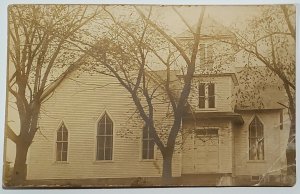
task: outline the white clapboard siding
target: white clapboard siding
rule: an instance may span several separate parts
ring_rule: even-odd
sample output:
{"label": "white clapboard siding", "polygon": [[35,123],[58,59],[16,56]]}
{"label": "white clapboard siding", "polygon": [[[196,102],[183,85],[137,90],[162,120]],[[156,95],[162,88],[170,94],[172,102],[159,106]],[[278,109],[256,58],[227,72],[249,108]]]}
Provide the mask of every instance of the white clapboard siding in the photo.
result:
{"label": "white clapboard siding", "polygon": [[281,161],[285,158],[285,152],[280,147],[280,129],[279,125],[280,117],[280,110],[270,110],[268,111],[260,112],[256,114],[264,125],[264,161],[255,160],[257,161],[249,160],[249,125],[254,117],[255,113],[254,112],[242,113],[245,123],[241,128],[235,130],[234,145],[235,171],[236,175],[254,175],[275,174],[280,174],[282,165]]}
{"label": "white clapboard siding", "polygon": [[[215,84],[215,108],[209,110],[212,110],[210,111],[225,112],[233,112],[234,110],[234,104],[232,99],[233,91],[233,86],[234,84],[230,75],[226,75],[222,76],[210,77],[205,77],[195,78],[193,82],[191,90],[191,94],[189,97],[189,102],[193,109],[197,111],[203,111],[203,109],[199,109],[198,104],[199,106],[199,100],[198,85],[200,82],[209,83],[211,83],[210,82]],[[208,110],[210,109],[205,109]]]}
{"label": "white clapboard siding", "polygon": [[[139,177],[157,177],[161,176],[162,170],[162,158],[159,150],[156,150],[156,159],[152,161],[141,161],[141,142],[143,122],[140,121],[135,124],[135,120],[130,118],[135,110],[135,106],[129,94],[114,78],[101,75],[91,77],[90,75],[84,73],[78,77],[74,74],[63,82],[51,97],[43,104],[42,109],[41,117],[39,121],[40,130],[36,135],[33,143],[30,148],[28,164],[28,179],[69,179],[92,178],[116,178]],[[100,117],[106,111],[114,122],[113,161],[96,161],[96,132],[97,122]],[[69,132],[69,138],[68,159],[67,163],[60,163],[55,161],[56,141],[56,131],[62,122],[64,122]],[[181,172],[181,166],[180,153],[175,153],[173,160],[173,176],[180,176]],[[155,114],[159,114],[164,118],[166,109],[165,105],[159,105]],[[125,135],[127,128],[130,133]],[[165,123],[170,123],[173,121],[169,121]],[[161,117],[158,115],[157,120]]]}

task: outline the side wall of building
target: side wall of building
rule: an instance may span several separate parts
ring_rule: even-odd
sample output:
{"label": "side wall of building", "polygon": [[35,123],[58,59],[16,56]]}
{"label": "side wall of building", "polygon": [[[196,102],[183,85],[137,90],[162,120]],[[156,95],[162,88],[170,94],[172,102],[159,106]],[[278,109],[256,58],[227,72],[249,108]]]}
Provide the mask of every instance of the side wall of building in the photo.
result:
{"label": "side wall of building", "polygon": [[[211,76],[212,77],[203,77],[195,78],[193,81],[191,91],[189,98],[189,102],[194,111],[199,112],[203,111],[222,112],[233,112],[234,110],[234,103],[232,102],[233,88],[233,82],[231,76],[219,76],[215,77]],[[199,93],[198,89],[199,83],[214,83],[215,85],[215,108],[210,108],[200,109],[198,105],[199,105]]]}
{"label": "side wall of building", "polygon": [[[160,177],[162,172],[162,157],[159,150],[156,147],[154,160],[142,160],[142,132],[143,122],[133,114],[136,110],[135,106],[129,94],[123,87],[119,85],[115,78],[103,75],[93,76],[84,73],[78,77],[73,74],[71,78],[65,80],[50,98],[43,104],[41,117],[39,121],[40,128],[29,151],[28,166],[28,179],[72,179],[95,178],[155,177]],[[114,124],[113,131],[113,157],[112,161],[96,161],[96,137],[97,123],[105,111],[110,116]],[[63,121],[68,130],[69,135],[68,140],[68,158],[67,162],[56,162],[56,132]],[[176,152],[173,158],[173,176],[180,176],[181,172],[181,162],[180,153]],[[155,110],[156,119],[165,118],[167,109],[164,105],[160,105],[160,108]],[[171,119],[164,119],[166,123],[171,123]]]}
{"label": "side wall of building", "polygon": [[[282,167],[282,159],[285,158],[285,152],[281,148],[281,144],[282,138],[279,136],[282,132],[280,128],[280,110],[265,110],[257,112],[251,111],[245,111],[241,112],[242,115],[245,122],[242,127],[238,127],[234,129],[234,152],[235,163],[234,161],[235,175],[238,176],[242,176],[246,175],[253,176],[259,176],[260,179],[268,176],[269,175],[277,175],[281,173]],[[264,128],[264,160],[249,160],[249,126],[255,115],[258,117],[263,124]]]}

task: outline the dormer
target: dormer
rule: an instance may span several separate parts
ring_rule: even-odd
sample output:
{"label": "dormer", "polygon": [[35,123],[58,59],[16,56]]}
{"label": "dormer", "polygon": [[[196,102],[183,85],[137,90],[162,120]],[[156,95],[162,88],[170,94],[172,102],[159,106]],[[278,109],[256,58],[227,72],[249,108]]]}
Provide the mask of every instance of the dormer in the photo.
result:
{"label": "dormer", "polygon": [[[234,87],[238,84],[235,72],[235,67],[236,63],[234,55],[236,49],[230,43],[235,40],[234,34],[221,24],[217,22],[212,18],[208,16],[204,16],[204,17],[200,33],[200,42],[198,47],[199,49],[196,60],[196,69],[188,102],[193,111],[200,112],[233,112],[235,107],[234,92]],[[190,52],[193,39],[192,31],[188,30],[177,36],[177,40]],[[192,28],[195,29],[196,25]]]}
{"label": "dormer", "polygon": [[[235,73],[234,66],[235,60],[234,53],[236,52],[236,48],[232,44],[235,40],[235,35],[224,26],[216,21],[212,18],[207,15],[203,18],[203,21],[200,33],[200,42],[198,48],[199,50],[197,54],[196,61],[196,73],[200,74],[230,73]],[[192,45],[193,41],[193,33],[189,30],[188,29],[175,37],[186,50],[191,52]],[[193,26],[192,29],[196,30],[196,26]]]}
{"label": "dormer", "polygon": [[194,112],[234,112],[235,102],[234,87],[238,85],[237,79],[234,73],[222,73],[212,75],[204,74],[195,74],[194,77],[188,102],[190,106]]}

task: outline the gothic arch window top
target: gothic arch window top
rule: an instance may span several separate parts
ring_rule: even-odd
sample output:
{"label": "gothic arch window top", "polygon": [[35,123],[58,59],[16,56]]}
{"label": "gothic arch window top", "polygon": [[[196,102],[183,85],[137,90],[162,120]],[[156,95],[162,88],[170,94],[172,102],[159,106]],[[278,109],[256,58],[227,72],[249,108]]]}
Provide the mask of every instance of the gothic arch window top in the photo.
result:
{"label": "gothic arch window top", "polygon": [[56,133],[56,161],[67,161],[68,149],[68,130],[63,122],[58,129]]}
{"label": "gothic arch window top", "polygon": [[255,115],[249,126],[249,160],[264,160],[264,128],[263,124],[256,114]]}
{"label": "gothic arch window top", "polygon": [[97,149],[96,160],[112,160],[113,150],[113,127],[114,125],[112,120],[106,111],[99,120],[97,126]]}

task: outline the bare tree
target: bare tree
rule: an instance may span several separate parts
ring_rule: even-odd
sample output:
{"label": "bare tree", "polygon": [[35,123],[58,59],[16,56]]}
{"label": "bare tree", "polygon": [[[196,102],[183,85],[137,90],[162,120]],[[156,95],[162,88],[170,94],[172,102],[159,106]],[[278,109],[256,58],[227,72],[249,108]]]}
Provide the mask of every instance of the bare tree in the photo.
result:
{"label": "bare tree", "polygon": [[[181,122],[186,104],[191,90],[191,85],[193,77],[195,71],[196,57],[199,50],[200,37],[200,33],[203,20],[204,12],[205,8],[202,7],[195,31],[192,28],[184,19],[181,15],[177,12],[182,20],[193,34],[193,38],[194,38],[191,49],[192,51],[190,57],[188,52],[161,28],[147,17],[144,14],[140,8],[136,8],[138,12],[145,22],[155,29],[168,41],[177,49],[181,56],[184,60],[186,64],[186,71],[183,77],[183,85],[180,94],[177,100],[168,89],[170,84],[167,80],[166,84],[166,91],[171,103],[173,111],[174,117],[174,121],[172,126],[169,132],[168,139],[166,145],[159,146],[164,159],[163,164],[163,178],[168,178],[172,177],[172,159],[177,135],[181,127]],[[151,128],[153,124],[149,122],[150,128]],[[150,118],[146,118],[146,120]]]}
{"label": "bare tree", "polygon": [[[163,165],[162,176],[164,181],[168,182],[172,176],[172,160],[177,138],[181,128],[181,123],[184,112],[191,89],[191,84],[195,71],[196,57],[199,50],[200,34],[205,8],[202,6],[195,30],[188,24],[182,15],[176,9],[175,11],[192,33],[191,47],[188,51],[175,38],[168,34],[166,30],[158,24],[151,20],[152,7],[150,6],[147,14],[140,7],[129,7],[130,15],[132,19],[134,15],[140,18],[132,23],[120,20],[114,16],[113,9],[104,8],[110,20],[106,36],[112,38],[99,40],[96,45],[90,45],[91,49],[84,51],[94,59],[96,64],[101,67],[100,70],[96,68],[91,69],[103,74],[110,75],[116,78],[123,87],[129,92],[136,107],[137,112],[147,128],[149,128],[150,134],[161,153],[163,158]],[[171,112],[168,116],[172,121],[171,125],[165,130],[166,126],[160,128],[157,121],[156,108],[159,96],[161,101],[167,100],[171,108]],[[184,63],[182,69],[182,85],[176,92],[172,89],[174,82],[171,78],[171,67],[179,56],[183,59]],[[151,65],[148,60],[151,55],[157,59],[164,69],[166,73],[166,79],[162,79],[158,74],[151,70]],[[164,128],[163,132],[159,129]],[[153,58],[149,61],[153,62]]]}
{"label": "bare tree", "polygon": [[36,133],[39,129],[38,122],[41,105],[57,87],[63,79],[77,67],[85,58],[85,56],[79,57],[83,53],[77,50],[73,50],[70,41],[79,37],[81,31],[94,17],[100,13],[98,9],[91,9],[87,6],[45,5],[11,5],[9,9],[9,63],[12,64],[9,68],[9,76],[7,88],[8,88],[10,99],[12,98],[17,109],[20,121],[20,129],[12,129],[7,123],[6,130],[6,136],[14,142],[16,146],[16,154],[12,179],[12,183],[16,185],[21,184],[26,178],[26,159],[28,150]]}
{"label": "bare tree", "polygon": [[[266,6],[262,7],[260,15],[251,19],[250,24],[244,31],[238,30],[235,32],[237,39],[235,43],[248,59],[247,67],[252,68],[251,73],[254,73],[253,68],[259,64],[263,64],[268,71],[269,76],[275,76],[281,81],[286,94],[288,98],[288,104],[284,105],[289,111],[290,119],[291,123],[287,148],[286,147],[287,171],[289,175],[295,175],[295,122],[296,118],[295,113],[295,45],[295,6],[290,6],[282,5],[280,6]],[[256,71],[258,77],[262,72]]]}

